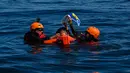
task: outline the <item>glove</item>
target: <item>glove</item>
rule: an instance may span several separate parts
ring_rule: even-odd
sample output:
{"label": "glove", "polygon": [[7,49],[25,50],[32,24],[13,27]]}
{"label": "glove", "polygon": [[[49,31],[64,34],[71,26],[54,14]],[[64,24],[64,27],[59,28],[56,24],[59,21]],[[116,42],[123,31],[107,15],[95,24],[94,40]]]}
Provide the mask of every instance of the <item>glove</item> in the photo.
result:
{"label": "glove", "polygon": [[72,24],[72,20],[70,20],[67,22],[71,25]]}

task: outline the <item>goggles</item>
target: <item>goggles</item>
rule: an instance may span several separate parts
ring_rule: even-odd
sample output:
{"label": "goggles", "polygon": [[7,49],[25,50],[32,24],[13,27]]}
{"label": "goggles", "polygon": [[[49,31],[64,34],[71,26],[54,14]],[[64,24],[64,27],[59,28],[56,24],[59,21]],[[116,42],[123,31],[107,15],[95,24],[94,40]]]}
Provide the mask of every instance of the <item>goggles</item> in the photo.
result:
{"label": "goggles", "polygon": [[43,31],[43,28],[37,28],[34,30]]}

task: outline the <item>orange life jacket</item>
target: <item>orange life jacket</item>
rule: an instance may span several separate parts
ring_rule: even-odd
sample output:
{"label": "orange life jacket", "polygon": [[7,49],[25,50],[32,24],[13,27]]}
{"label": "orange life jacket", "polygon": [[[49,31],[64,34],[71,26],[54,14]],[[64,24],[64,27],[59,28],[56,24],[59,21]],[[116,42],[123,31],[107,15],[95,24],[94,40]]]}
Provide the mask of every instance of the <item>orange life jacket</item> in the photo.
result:
{"label": "orange life jacket", "polygon": [[56,39],[61,40],[63,45],[69,45],[72,41],[76,40],[75,39],[68,35],[63,35],[65,36],[61,36]]}
{"label": "orange life jacket", "polygon": [[63,35],[65,36],[59,36],[59,37],[55,39],[46,40],[42,43],[47,44],[52,44],[58,42],[59,40],[62,41],[63,46],[64,45],[69,45],[72,41],[76,40],[75,39],[68,35]]}

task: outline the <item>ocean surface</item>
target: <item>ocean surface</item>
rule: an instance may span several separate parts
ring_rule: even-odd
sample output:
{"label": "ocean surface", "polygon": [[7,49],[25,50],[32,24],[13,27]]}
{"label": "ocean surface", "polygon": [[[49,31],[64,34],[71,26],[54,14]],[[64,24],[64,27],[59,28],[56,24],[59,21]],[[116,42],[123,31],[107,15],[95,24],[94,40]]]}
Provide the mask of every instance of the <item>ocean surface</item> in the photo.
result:
{"label": "ocean surface", "polygon": [[[130,73],[130,0],[1,0],[0,3],[0,73]],[[62,19],[66,14],[72,13],[73,11],[79,18],[81,22],[81,26],[79,26],[75,25],[75,28],[80,31],[85,31],[87,27],[91,26],[95,26],[100,29],[101,32],[100,37],[100,41],[98,45],[86,45],[72,44],[70,48],[64,49],[62,49],[55,45],[44,45],[37,50],[33,49],[30,45],[24,44],[23,38],[25,33],[29,31],[29,28],[31,24],[37,17],[41,17],[41,22],[44,26],[45,27],[44,32],[45,30],[46,35],[54,35],[56,30],[64,25],[60,24]]]}

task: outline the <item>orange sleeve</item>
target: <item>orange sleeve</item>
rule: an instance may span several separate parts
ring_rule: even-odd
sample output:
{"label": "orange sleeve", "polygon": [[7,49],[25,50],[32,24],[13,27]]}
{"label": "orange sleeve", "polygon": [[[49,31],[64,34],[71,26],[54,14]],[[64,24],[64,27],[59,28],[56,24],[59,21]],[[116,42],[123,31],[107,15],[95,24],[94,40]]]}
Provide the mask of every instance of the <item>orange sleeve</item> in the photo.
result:
{"label": "orange sleeve", "polygon": [[44,39],[43,44],[52,44],[56,42],[58,40],[56,39],[51,39],[47,40],[45,40]]}

